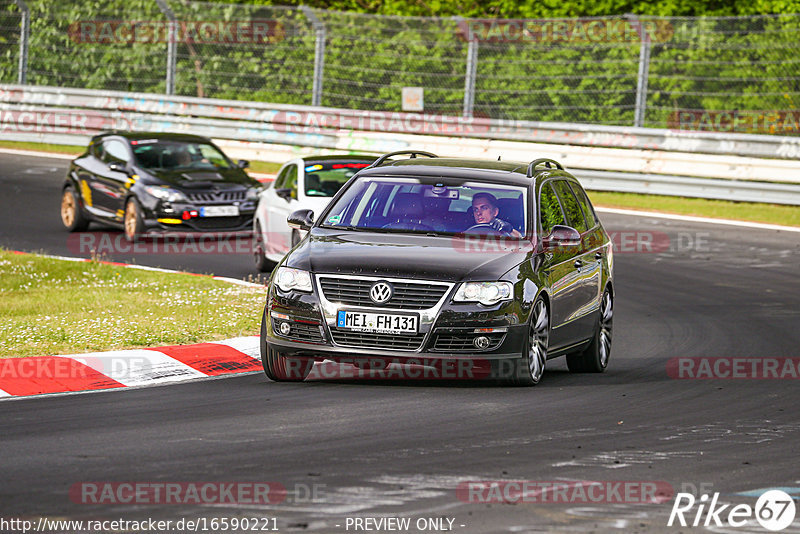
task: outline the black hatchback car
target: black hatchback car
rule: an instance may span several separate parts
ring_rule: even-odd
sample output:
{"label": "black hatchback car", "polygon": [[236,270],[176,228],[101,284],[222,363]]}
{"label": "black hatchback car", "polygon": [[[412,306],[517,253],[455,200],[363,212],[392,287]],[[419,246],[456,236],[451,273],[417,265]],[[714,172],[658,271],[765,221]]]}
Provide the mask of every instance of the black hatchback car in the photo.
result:
{"label": "black hatchback car", "polygon": [[63,224],[71,231],[82,231],[93,221],[122,227],[129,241],[149,231],[233,232],[250,230],[261,185],[244,171],[249,162],[242,160],[235,164],[207,138],[188,134],[108,132],[93,137],[85,153],[72,161],[62,191],[61,214]]}
{"label": "black hatchback car", "polygon": [[540,381],[548,359],[565,355],[570,372],[603,372],[608,364],[611,346],[614,295],[612,244],[579,182],[554,160],[538,159],[529,164],[440,158],[425,152],[388,153],[350,179],[316,220],[308,209],[291,214],[288,223],[310,233],[284,257],[272,274],[261,329],[261,353],[265,375],[276,382],[306,379],[315,361],[351,362],[360,367],[368,362],[407,364],[456,361],[489,369],[491,376],[515,385],[535,385]]}

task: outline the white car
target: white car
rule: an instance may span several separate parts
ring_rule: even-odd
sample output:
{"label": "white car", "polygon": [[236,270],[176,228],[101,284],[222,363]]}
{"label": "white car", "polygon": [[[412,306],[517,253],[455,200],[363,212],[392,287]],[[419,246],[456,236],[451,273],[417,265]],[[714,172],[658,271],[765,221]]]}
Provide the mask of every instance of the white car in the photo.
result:
{"label": "white car", "polygon": [[372,164],[378,158],[371,156],[347,155],[306,157],[290,160],[281,167],[274,182],[260,193],[258,204],[253,222],[254,236],[254,253],[256,266],[262,273],[272,269],[272,262],[279,262],[286,253],[304,237],[298,230],[291,229],[287,223],[287,217],[293,212],[299,209],[310,209],[319,215],[343,184],[358,171]]}

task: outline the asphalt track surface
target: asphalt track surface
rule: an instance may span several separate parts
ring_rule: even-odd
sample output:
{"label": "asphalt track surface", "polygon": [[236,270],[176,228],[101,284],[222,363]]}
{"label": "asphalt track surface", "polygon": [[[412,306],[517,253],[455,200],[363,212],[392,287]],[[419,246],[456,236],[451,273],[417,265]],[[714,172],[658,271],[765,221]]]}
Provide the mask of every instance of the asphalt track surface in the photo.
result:
{"label": "asphalt track surface", "polygon": [[[669,248],[655,253],[616,253],[614,343],[610,368],[602,375],[571,375],[562,360],[551,360],[541,384],[534,388],[507,388],[465,381],[321,380],[299,384],[271,383],[260,374],[160,387],[0,402],[0,517],[104,519],[274,517],[281,532],[358,532],[347,519],[391,517],[453,519],[453,532],[688,532],[702,529],[665,527],[673,504],[565,503],[520,502],[513,504],[463,502],[455,492],[459,483],[467,480],[586,481],[665,481],[676,491],[719,493],[721,502],[754,504],[755,498],[736,494],[768,487],[800,487],[800,389],[798,380],[676,380],[667,375],[667,360],[676,357],[800,357],[800,234],[647,218],[600,214],[609,231],[661,232],[669,238]],[[0,246],[70,255],[59,219],[59,188],[66,166],[65,160],[0,155]],[[121,504],[89,505],[70,501],[69,487],[85,481],[134,482],[278,482],[290,490],[286,501],[272,505]],[[139,263],[240,277],[253,273],[248,256],[144,256],[134,258]],[[716,532],[767,532],[752,520],[747,528],[714,528]],[[799,518],[785,532],[800,532]],[[306,488],[316,489],[316,498],[306,499]],[[692,522],[696,507],[685,517]]]}

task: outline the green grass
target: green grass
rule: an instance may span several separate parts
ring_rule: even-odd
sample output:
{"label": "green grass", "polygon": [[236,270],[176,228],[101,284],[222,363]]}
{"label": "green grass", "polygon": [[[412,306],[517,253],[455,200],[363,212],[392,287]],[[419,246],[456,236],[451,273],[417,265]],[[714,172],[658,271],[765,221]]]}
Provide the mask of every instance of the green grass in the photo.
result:
{"label": "green grass", "polygon": [[251,161],[248,170],[258,173],[276,174],[282,165],[280,163],[257,161]]}
{"label": "green grass", "polygon": [[688,198],[682,197],[589,191],[587,192],[594,205],[615,208],[633,209],[716,218],[732,219],[790,226],[800,226],[800,207],[783,205]]}
{"label": "green grass", "polygon": [[49,144],[32,142],[0,141],[0,148],[5,148],[21,150],[25,150],[40,151],[74,155],[76,156],[84,152],[87,147],[84,146]]}
{"label": "green grass", "polygon": [[196,343],[248,335],[258,335],[266,288],[245,287],[203,277],[143,271],[94,262],[75,262],[34,255],[19,255],[0,249],[0,350],[0,358],[79,353],[129,348]]}

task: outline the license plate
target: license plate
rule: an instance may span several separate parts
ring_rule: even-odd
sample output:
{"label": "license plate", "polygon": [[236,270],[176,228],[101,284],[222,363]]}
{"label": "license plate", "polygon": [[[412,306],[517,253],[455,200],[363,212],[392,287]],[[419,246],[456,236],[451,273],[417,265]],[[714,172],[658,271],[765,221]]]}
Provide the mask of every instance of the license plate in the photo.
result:
{"label": "license plate", "polygon": [[378,333],[415,335],[417,332],[417,316],[411,315],[402,315],[378,313],[370,313],[340,310],[337,315],[337,327],[356,331]]}
{"label": "license plate", "polygon": [[208,206],[206,207],[201,207],[199,211],[200,217],[214,217],[235,216],[239,216],[239,210],[238,206]]}

